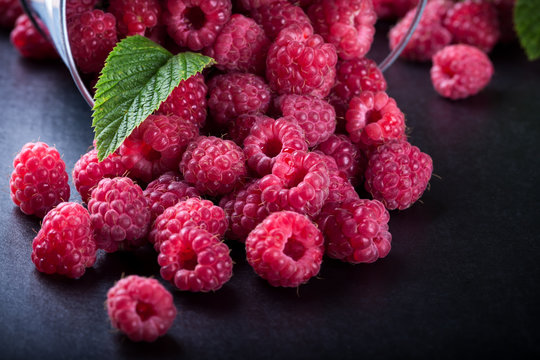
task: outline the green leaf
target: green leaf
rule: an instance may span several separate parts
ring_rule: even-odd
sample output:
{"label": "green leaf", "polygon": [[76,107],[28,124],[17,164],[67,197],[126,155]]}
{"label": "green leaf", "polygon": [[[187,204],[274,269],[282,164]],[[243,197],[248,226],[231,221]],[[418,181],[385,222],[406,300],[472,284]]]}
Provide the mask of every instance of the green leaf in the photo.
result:
{"label": "green leaf", "polygon": [[530,60],[534,60],[540,58],[540,0],[517,0],[514,10],[514,22],[517,34],[521,44]]}
{"label": "green leaf", "polygon": [[109,55],[96,86],[95,103],[93,110],[93,124],[99,162],[114,152],[139,124],[154,112],[180,82],[200,72],[206,67],[216,62],[212,58],[195,53],[189,52],[181,53],[174,56],[168,51],[154,42],[142,36],[131,36],[120,41]]}

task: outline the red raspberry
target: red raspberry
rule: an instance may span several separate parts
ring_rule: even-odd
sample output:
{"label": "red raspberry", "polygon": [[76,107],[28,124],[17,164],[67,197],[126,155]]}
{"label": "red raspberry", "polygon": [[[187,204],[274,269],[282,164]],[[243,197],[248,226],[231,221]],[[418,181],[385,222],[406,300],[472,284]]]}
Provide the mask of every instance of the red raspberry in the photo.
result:
{"label": "red raspberry", "polygon": [[133,341],[144,341],[151,342],[156,340],[160,336],[164,335],[172,325],[177,313],[171,293],[166,290],[156,279],[148,278],[132,275],[120,280],[108,291],[106,304],[108,315],[113,326],[123,332]]}
{"label": "red raspberry", "polygon": [[230,250],[225,243],[219,241],[217,237],[206,230],[195,227],[184,227],[174,234],[161,245],[158,262],[161,267],[160,273],[163,279],[171,281],[175,286],[181,290],[200,292],[216,291],[231,278],[233,265],[232,260],[229,254]]}
{"label": "red raspberry", "polygon": [[467,0],[455,4],[447,13],[443,23],[453,36],[455,42],[475,46],[487,53],[490,52],[497,42],[500,36],[499,25],[496,8],[493,3],[487,0]]}
{"label": "red raspberry", "polygon": [[[57,58],[58,56],[56,51],[48,39],[44,38],[42,34],[36,29],[26,14],[23,14],[18,17],[15,23],[15,26],[10,35],[10,40],[13,45],[23,57],[37,59]],[[42,29],[45,29],[43,23],[38,19],[36,20]]]}
{"label": "red raspberry", "polygon": [[392,19],[401,18],[405,16],[408,11],[416,7],[418,0],[372,0],[373,6],[378,18],[381,19]]}
{"label": "red raspberry", "polygon": [[262,198],[272,212],[280,210],[290,210],[311,216],[316,216],[321,209],[329,194],[329,171],[320,154],[298,150],[291,153],[287,152],[282,152],[276,159],[271,174],[265,176],[261,179],[260,186],[262,193]]}
{"label": "red raspberry", "polygon": [[188,145],[180,163],[180,169],[186,181],[194,185],[201,193],[213,196],[222,195],[233,191],[241,182],[247,173],[244,154],[241,148],[232,141],[218,138],[211,136],[209,137],[201,136]]}
{"label": "red raspberry", "polygon": [[275,161],[278,155],[285,151],[301,150],[306,151],[308,149],[302,129],[296,123],[292,117],[276,119],[269,119],[259,121],[253,125],[249,134],[244,141],[244,152],[249,168],[261,177],[271,172]]}
{"label": "red raspberry", "polygon": [[144,196],[141,188],[130,179],[125,177],[117,177],[112,179],[106,178],[102,179],[91,193],[91,197],[88,203],[88,209],[90,214],[97,246],[107,252],[114,252],[118,250],[129,250],[145,245],[150,223],[151,215],[147,200]]}
{"label": "red raspberry", "polygon": [[145,35],[146,31],[156,26],[158,22],[161,12],[161,6],[158,0],[111,0],[108,10],[111,13],[116,17],[118,32],[122,37],[134,35]]}
{"label": "red raspberry", "polygon": [[323,36],[326,41],[336,46],[338,56],[343,59],[351,59],[364,57],[370,49],[375,32],[374,25],[377,19],[371,0],[318,0],[309,9],[308,13],[316,32]]}
{"label": "red raspberry", "polygon": [[76,163],[73,170],[72,175],[75,187],[80,194],[83,201],[88,202],[93,188],[98,184],[100,180],[106,177],[111,178],[125,175],[127,171],[121,160],[121,157],[115,153],[112,154],[101,162],[98,161],[96,148],[92,150],[82,156]]}
{"label": "red raspberry", "polygon": [[116,19],[112,14],[104,12],[100,10],[93,10],[82,13],[80,16],[72,18],[68,25],[68,30],[71,49],[75,62],[82,72],[89,73],[93,73],[101,71],[107,57],[118,41],[116,30]]}
{"label": "red raspberry", "polygon": [[208,55],[214,58],[217,62],[217,67],[222,70],[258,73],[263,73],[265,68],[265,62],[266,56],[270,43],[263,30],[254,20],[239,14],[231,15],[230,21],[223,28],[217,37],[212,47],[208,50]]}
{"label": "red raspberry", "polygon": [[280,0],[239,0],[238,2],[239,4],[243,9],[248,11],[256,9],[262,6],[264,6],[272,3],[278,1],[282,1]]}
{"label": "red raspberry", "polygon": [[23,12],[23,11],[18,0],[0,0],[0,27],[8,28],[13,28],[15,24],[16,20]]}
{"label": "red raspberry", "polygon": [[143,123],[136,128],[120,147],[118,151],[121,156],[123,165],[129,170],[130,177],[141,180],[147,183],[158,177],[167,171],[176,170],[181,159],[183,153],[189,142],[196,138],[199,132],[197,126],[193,123],[173,115],[168,116],[162,115],[150,115]]}
{"label": "red raspberry", "polygon": [[305,140],[310,148],[315,146],[326,140],[334,133],[336,126],[336,115],[333,106],[324,100],[310,96],[302,95],[285,95],[279,98],[279,106],[284,117],[292,116],[303,130],[305,135]]}
{"label": "red raspberry", "polygon": [[388,230],[389,213],[381,202],[374,200],[355,199],[340,204],[330,203],[325,206],[316,221],[325,238],[326,254],[330,257],[355,264],[362,263],[371,263],[380,258],[386,257],[390,250],[392,237]]}
{"label": "red raspberry", "polygon": [[32,260],[39,271],[48,274],[57,273],[72,278],[79,278],[85,273],[86,267],[92,267],[96,259],[96,245],[93,236],[89,214],[87,210],[79,204],[68,202],[63,202],[46,214],[43,220],[42,227],[33,241],[32,248]]}
{"label": "red raspberry", "polygon": [[329,189],[329,193],[328,197],[325,202],[325,204],[331,202],[342,202],[349,199],[358,199],[359,195],[349,181],[345,172],[340,170],[333,157],[326,155],[319,150],[315,150],[314,152],[321,155],[324,162],[327,166],[329,171],[330,184]]}
{"label": "red raspberry", "polygon": [[28,143],[24,145],[20,152],[14,159],[13,163],[14,169],[11,175],[10,184],[11,197],[14,203],[19,206],[22,212],[28,215],[34,215],[41,218],[50,210],[63,201],[69,200],[70,194],[70,188],[68,182],[68,175],[65,169],[65,164],[57,150],[42,142]]}
{"label": "red raspberry", "polygon": [[72,18],[77,16],[85,12],[93,10],[99,0],[66,0],[66,17],[69,23]]}
{"label": "red raspberry", "polygon": [[154,248],[159,251],[161,245],[173,235],[179,233],[182,228],[187,227],[195,227],[203,229],[218,237],[222,237],[227,229],[228,223],[223,209],[214,205],[211,201],[198,198],[190,198],[165,209],[163,213],[157,217],[152,227],[149,237],[150,243],[154,244]]}
{"label": "red raspberry", "polygon": [[420,151],[417,147],[413,146],[404,140],[394,140],[380,146],[370,154],[368,165],[365,174],[365,188],[375,199],[380,201],[390,210],[398,209],[403,210],[409,207],[420,198],[426,188],[431,176],[433,168],[432,160],[430,156]]}
{"label": "red raspberry", "polygon": [[281,31],[269,50],[267,58],[267,65],[266,76],[272,89],[280,94],[289,94],[310,95],[318,97],[326,97],[334,84],[336,73],[335,68],[337,61],[337,54],[333,45],[325,43],[321,36],[313,34],[313,29],[307,24],[300,25],[294,24]]}
{"label": "red raspberry", "polygon": [[210,80],[209,85],[209,94],[208,105],[212,116],[215,121],[220,124],[226,124],[240,115],[250,113],[265,113],[268,109],[271,98],[271,93],[269,88],[263,79],[253,74],[233,72],[223,75],[219,75]]}
{"label": "red raspberry", "polygon": [[220,31],[230,18],[232,5],[230,0],[167,0],[163,15],[163,20],[168,30],[169,35],[173,38],[178,45],[197,51],[212,45]]}
{"label": "red raspberry", "polygon": [[272,286],[295,287],[305,283],[319,272],[324,250],[323,245],[323,238],[320,231],[306,216],[290,211],[281,211],[270,215],[251,232],[246,240],[246,253],[248,261],[258,275],[267,280]]}
{"label": "red raspberry", "polygon": [[265,121],[274,120],[266,116],[261,114],[255,113],[257,114],[243,114],[238,117],[233,121],[229,122],[228,131],[228,137],[240,146],[243,146],[244,140],[249,134],[251,129],[257,121]]}
{"label": "red raspberry", "polygon": [[516,0],[492,0],[497,10],[500,33],[500,38],[498,39],[502,42],[509,42],[513,41],[516,37],[515,29],[513,21],[513,13]]}
{"label": "red raspberry", "polygon": [[306,14],[301,8],[290,3],[284,0],[279,0],[260,7],[252,11],[251,13],[255,21],[262,26],[267,36],[273,40],[277,37],[280,31],[293,24],[297,24],[301,26],[305,24],[311,24],[309,17]]}
{"label": "red raspberry", "polygon": [[358,179],[364,171],[366,161],[363,155],[351,141],[347,136],[333,134],[326,141],[318,145],[316,149],[317,150],[333,158],[339,170],[344,172],[351,183],[356,183]]}
{"label": "red raspberry", "polygon": [[485,87],[489,82],[494,71],[493,65],[487,56],[483,52],[472,46],[459,44],[445,47],[434,55],[433,60],[433,65],[431,69],[431,79],[435,89],[440,95],[454,100],[468,97],[477,93]]}

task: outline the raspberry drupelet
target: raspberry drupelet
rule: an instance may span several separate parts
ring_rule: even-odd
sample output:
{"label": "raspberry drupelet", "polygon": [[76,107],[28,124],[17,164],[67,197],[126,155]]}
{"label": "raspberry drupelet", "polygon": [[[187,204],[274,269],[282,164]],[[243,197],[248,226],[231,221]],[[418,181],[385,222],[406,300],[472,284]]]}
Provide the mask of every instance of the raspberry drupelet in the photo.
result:
{"label": "raspberry drupelet", "polygon": [[123,37],[127,36],[138,35],[144,36],[146,32],[157,25],[161,14],[161,5],[159,0],[110,0],[108,11],[116,17],[117,21],[117,26],[119,34]]}
{"label": "raspberry drupelet", "polygon": [[228,137],[235,142],[238,146],[243,146],[245,138],[249,135],[251,129],[257,121],[270,121],[274,119],[264,115],[257,113],[252,114],[243,114],[239,116],[233,121],[229,122],[228,129]]}
{"label": "raspberry drupelet", "polygon": [[284,1],[282,0],[238,0],[237,2],[243,9],[248,11],[256,9],[262,6],[263,6],[279,1]]}
{"label": "raspberry drupelet", "polygon": [[99,0],[66,0],[66,16],[68,23],[73,18],[85,12],[93,10]]}
{"label": "raspberry drupelet", "polygon": [[320,151],[325,154],[333,158],[339,170],[345,173],[346,176],[352,184],[357,184],[364,171],[366,160],[362,152],[351,141],[346,135],[338,134],[333,134],[328,139],[317,146],[316,150]]}
{"label": "raspberry drupelet", "polygon": [[259,7],[251,11],[252,16],[255,21],[262,26],[267,36],[272,40],[276,38],[281,30],[293,24],[297,24],[301,26],[305,24],[311,24],[310,20],[302,8],[294,5],[285,0],[279,0]]}
{"label": "raspberry drupelet", "polygon": [[318,149],[313,152],[320,154],[329,171],[329,177],[330,181],[329,190],[329,194],[324,204],[331,202],[342,202],[349,199],[358,199],[359,195],[358,194],[347,177],[346,173],[340,169],[338,167],[334,158],[319,151]]}
{"label": "raspberry drupelet", "polygon": [[[26,14],[22,14],[16,20],[14,29],[10,32],[10,40],[13,45],[22,56],[26,58],[37,59],[46,59],[57,58],[58,54],[52,45],[35,27]],[[36,19],[40,25],[42,29],[46,29],[43,24],[39,19]]]}

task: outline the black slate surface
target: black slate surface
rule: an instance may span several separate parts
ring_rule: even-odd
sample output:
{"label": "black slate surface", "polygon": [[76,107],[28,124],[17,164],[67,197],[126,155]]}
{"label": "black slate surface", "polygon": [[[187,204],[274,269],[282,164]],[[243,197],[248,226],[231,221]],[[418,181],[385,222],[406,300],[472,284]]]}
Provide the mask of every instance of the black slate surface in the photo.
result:
{"label": "black slate surface", "polygon": [[[392,250],[387,258],[370,265],[354,266],[326,259],[319,276],[297,290],[273,288],[256,276],[244,259],[243,246],[233,243],[234,277],[222,290],[212,294],[173,293],[180,313],[168,335],[152,344],[135,344],[111,330],[103,304],[107,289],[125,273],[160,277],[155,254],[150,248],[131,253],[101,254],[94,268],[78,281],[39,274],[30,260],[32,239],[39,228],[39,220],[25,216],[11,203],[8,184],[12,159],[25,142],[40,140],[58,146],[70,172],[76,160],[91,145],[90,112],[61,62],[41,64],[21,59],[10,46],[7,32],[0,33],[0,173],[2,180],[0,195],[0,357],[7,359],[220,358],[280,359],[289,358],[475,358],[491,356],[522,358],[540,354],[539,238],[540,162],[540,98],[538,90],[540,62],[528,63],[517,45],[498,47],[492,55],[496,73],[489,87],[479,95],[456,103],[441,98],[431,89],[429,66],[399,62],[386,73],[390,93],[406,114],[412,142],[433,157],[436,175],[422,201],[405,212],[391,212]],[[72,200],[80,201],[72,186]]]}

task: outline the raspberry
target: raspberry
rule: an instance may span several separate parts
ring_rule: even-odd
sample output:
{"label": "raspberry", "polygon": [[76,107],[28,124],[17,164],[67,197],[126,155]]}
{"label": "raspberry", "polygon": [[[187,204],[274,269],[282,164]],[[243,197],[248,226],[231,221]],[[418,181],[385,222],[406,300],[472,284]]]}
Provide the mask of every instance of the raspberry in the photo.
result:
{"label": "raspberry", "polygon": [[71,21],[72,18],[77,16],[85,12],[93,10],[99,0],[66,0],[66,4],[65,8],[67,21]]}
{"label": "raspberry", "polygon": [[349,108],[346,114],[346,129],[351,140],[356,143],[360,143],[360,146],[365,149],[379,145],[392,139],[398,139],[405,136],[405,117],[398,107],[394,99],[388,96],[386,92],[382,91],[377,92],[365,91],[355,97],[350,101]]}
{"label": "raspberry", "polygon": [[442,24],[453,34],[454,42],[475,46],[486,53],[490,52],[497,42],[500,36],[498,19],[496,8],[492,2],[485,0],[467,0],[455,4],[447,13]]}
{"label": "raspberry", "polygon": [[249,168],[261,177],[271,172],[275,161],[278,155],[285,151],[302,150],[307,152],[307,144],[302,129],[295,123],[294,118],[290,117],[276,120],[270,118],[259,121],[253,125],[249,134],[244,141],[244,153],[246,157]]}
{"label": "raspberry", "polygon": [[373,7],[379,19],[392,19],[401,18],[405,16],[408,11],[416,7],[418,0],[372,0]]}
{"label": "raspberry", "polygon": [[223,28],[213,45],[207,54],[217,61],[217,67],[222,70],[258,73],[263,73],[265,68],[265,62],[266,56],[270,43],[263,30],[254,20],[239,14],[231,15],[230,21]]}
{"label": "raspberry", "polygon": [[311,216],[316,216],[322,207],[329,194],[329,171],[320,154],[298,150],[291,153],[287,152],[282,152],[276,159],[271,174],[265,176],[261,179],[260,186],[262,199],[273,212],[279,210],[290,210]]}
{"label": "raspberry", "polygon": [[94,73],[99,72],[102,68],[108,55],[112,50],[118,41],[116,29],[116,19],[112,14],[104,12],[100,10],[91,10],[83,13],[77,17],[72,18],[68,25],[68,30],[71,49],[75,62],[82,72],[89,73]]}
{"label": "raspberry", "polygon": [[240,146],[243,146],[244,140],[249,134],[251,129],[257,121],[265,121],[274,120],[267,116],[260,114],[242,114],[233,121],[229,122],[228,131],[228,135],[230,139]]}
{"label": "raspberry", "polygon": [[124,175],[127,171],[121,160],[121,157],[114,153],[102,161],[98,161],[96,148],[92,150],[82,156],[76,163],[72,173],[72,177],[76,188],[84,202],[88,202],[91,192],[101,179],[106,178],[112,178]]}
{"label": "raspberry", "polygon": [[24,214],[30,215],[34,215],[41,218],[51,209],[63,201],[68,201],[70,196],[70,188],[68,182],[68,175],[65,169],[65,164],[57,150],[42,142],[28,143],[23,146],[20,153],[15,156],[13,163],[14,169],[11,175],[10,184],[11,197],[14,203],[18,206]]}
{"label": "raspberry", "polygon": [[329,171],[329,176],[330,182],[328,198],[325,200],[325,204],[331,202],[342,202],[349,199],[358,199],[359,195],[349,181],[345,172],[340,170],[333,157],[326,155],[319,150],[315,150],[314,153],[320,154]]}
{"label": "raspberry", "polygon": [[216,291],[231,278],[233,265],[229,248],[214,235],[203,229],[195,227],[183,227],[179,232],[174,234],[161,245],[158,262],[161,267],[160,273],[163,279],[171,281],[175,286],[181,290],[200,292]]}
{"label": "raspberry", "polygon": [[[37,59],[57,58],[58,54],[48,39],[44,38],[42,34],[36,29],[26,14],[22,14],[17,18],[14,29],[10,32],[10,40],[13,45],[23,57]],[[42,29],[46,29],[43,24],[38,18],[36,20]]]}
{"label": "raspberry", "polygon": [[157,113],[168,115],[176,115],[200,127],[204,126],[207,114],[207,106],[206,97],[208,89],[206,85],[202,74],[198,74],[185,80],[181,81],[179,85],[174,89],[167,99],[167,100],[162,103]]}
{"label": "raspberry", "polygon": [[240,115],[250,113],[265,113],[268,109],[271,97],[270,89],[263,79],[253,74],[235,72],[214,77],[209,83],[209,94],[208,105],[212,116],[215,121],[220,124],[226,124]]}
{"label": "raspberry", "polygon": [[223,209],[214,205],[211,201],[198,198],[191,198],[180,202],[168,208],[160,215],[156,219],[152,227],[149,237],[150,243],[154,244],[154,248],[159,251],[161,245],[175,234],[179,233],[182,228],[187,227],[195,227],[203,229],[216,236],[222,237],[227,229],[228,223]]}
{"label": "raspberry", "polygon": [[310,278],[318,274],[322,260],[324,250],[323,245],[323,238],[321,232],[306,216],[290,211],[281,211],[270,215],[251,232],[246,240],[246,253],[248,261],[258,275],[267,280],[272,286],[295,287],[307,282]]}
{"label": "raspberry", "polygon": [[139,179],[147,183],[158,177],[167,171],[176,170],[181,159],[183,153],[189,142],[198,136],[198,127],[193,123],[173,115],[150,115],[143,123],[136,128],[120,147],[118,151],[121,156],[122,162],[129,171],[129,175],[134,178]]}
{"label": "raspberry", "polygon": [[386,257],[390,250],[392,237],[388,230],[389,213],[381,202],[374,200],[357,199],[348,201],[338,205],[330,203],[325,206],[317,219],[317,223],[325,238],[325,253],[330,257],[355,264],[362,263],[371,263],[380,258]]}
{"label": "raspberry", "polygon": [[112,179],[106,178],[102,179],[91,193],[91,197],[88,203],[88,209],[90,214],[97,246],[107,252],[114,252],[118,250],[130,250],[145,244],[149,228],[151,215],[147,200],[144,196],[141,188],[130,179],[125,177],[117,177]]}
{"label": "raspberry", "polygon": [[118,32],[122,37],[134,35],[145,35],[146,31],[156,26],[161,13],[161,6],[158,0],[111,0],[108,10],[111,13],[116,17]]}
{"label": "raspberry", "polygon": [[[452,41],[452,34],[442,25],[442,21],[445,14],[451,6],[451,2],[444,0],[435,0],[429,2],[426,6],[425,10],[413,34],[400,56],[402,58],[414,61],[430,61],[434,54]],[[392,50],[399,44],[409,29],[416,14],[416,9],[412,9],[389,32],[389,45]]]}
{"label": "raspberry", "polygon": [[371,193],[374,199],[381,201],[387,209],[391,210],[398,209],[403,210],[409,207],[420,198],[426,188],[431,176],[433,168],[432,160],[430,156],[420,151],[417,147],[413,146],[404,140],[394,140],[380,146],[370,154],[368,165],[365,174],[365,187],[367,191]]}
{"label": "raspberry", "polygon": [[0,27],[9,28],[13,28],[15,24],[16,20],[23,12],[23,11],[18,0],[0,0]]}
{"label": "raspberry", "polygon": [[320,35],[314,35],[311,26],[307,24],[300,25],[294,24],[281,31],[269,50],[267,58],[267,65],[266,76],[272,89],[280,94],[289,94],[310,95],[323,98],[329,94],[335,80],[336,72],[335,68],[337,61],[336,51],[333,45],[325,43]]}
{"label": "raspberry", "polygon": [[356,183],[358,179],[364,171],[365,165],[365,160],[362,154],[350,140],[347,136],[333,134],[326,141],[318,145],[316,149],[324,154],[333,158],[339,170],[344,172],[346,177],[352,183]]}
{"label": "raspberry", "polygon": [[336,126],[336,116],[334,108],[327,101],[310,96],[300,95],[284,95],[279,99],[279,103],[283,116],[292,116],[303,130],[305,135],[305,140],[310,148],[315,146],[326,140],[334,133]]}
{"label": "raspberry", "polygon": [[108,315],[113,326],[123,332],[133,341],[144,341],[151,342],[156,340],[160,336],[164,335],[171,326],[176,316],[177,311],[174,305],[172,296],[156,279],[148,278],[132,275],[120,280],[108,291],[106,304]]}
{"label": "raspberry", "polygon": [[32,248],[32,260],[39,271],[48,274],[57,273],[72,278],[79,278],[85,273],[86,267],[92,267],[96,259],[96,245],[94,241],[89,214],[87,210],[79,204],[68,202],[63,202],[47,213],[43,220],[42,227],[33,241]]}
{"label": "raspberry", "polygon": [[371,0],[318,0],[309,9],[308,13],[316,32],[323,36],[326,41],[336,46],[338,56],[343,59],[351,59],[364,57],[370,49],[375,32],[374,25],[377,19]]}
{"label": "raspberry", "polygon": [[489,82],[494,71],[493,65],[487,56],[477,48],[467,45],[458,44],[445,47],[434,55],[433,60],[433,65],[431,69],[431,79],[435,89],[440,95],[454,100],[468,97],[477,93],[485,87]]}
{"label": "raspberry", "polygon": [[293,24],[297,24],[301,26],[305,24],[311,24],[309,17],[306,14],[301,8],[290,3],[284,0],[279,0],[260,7],[252,11],[251,13],[255,21],[262,26],[267,36],[273,40],[277,37],[280,31]]}
{"label": "raspberry", "polygon": [[230,0],[168,0],[164,9],[163,20],[168,30],[169,35],[173,38],[178,45],[197,51],[212,45],[220,31],[230,18],[232,5]]}
{"label": "raspberry", "polygon": [[256,9],[262,6],[264,6],[272,3],[278,1],[282,1],[280,0],[240,0],[237,2],[239,2],[243,9],[248,11]]}

